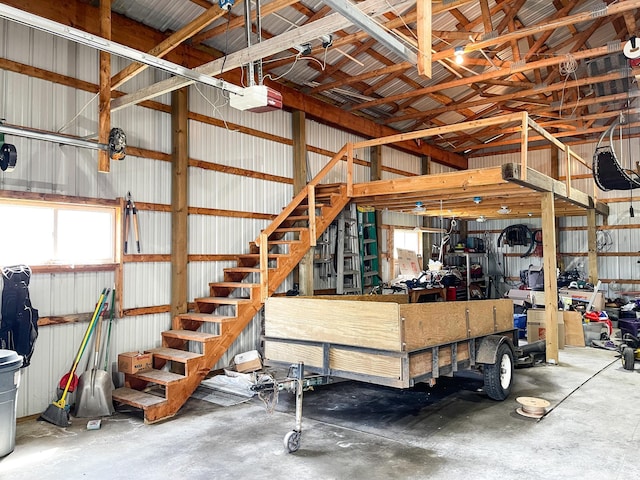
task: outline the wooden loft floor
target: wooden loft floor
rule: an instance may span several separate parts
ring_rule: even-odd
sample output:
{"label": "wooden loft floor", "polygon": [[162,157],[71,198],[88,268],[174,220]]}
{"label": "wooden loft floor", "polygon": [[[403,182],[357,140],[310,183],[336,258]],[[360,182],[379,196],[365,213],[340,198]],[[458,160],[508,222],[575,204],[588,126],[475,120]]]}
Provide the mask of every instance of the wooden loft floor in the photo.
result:
{"label": "wooden loft floor", "polygon": [[[352,155],[357,149],[434,136],[439,134],[457,131],[472,131],[496,125],[512,128],[514,124],[520,126],[521,148],[520,163],[509,163],[496,167],[460,171],[435,175],[428,175],[347,185],[351,198],[358,204],[400,212],[410,212],[418,201],[427,208],[423,215],[453,217],[460,219],[475,219],[481,215],[488,219],[542,217],[542,200],[545,193],[553,193],[556,216],[584,216],[590,209],[603,216],[608,217],[608,206],[598,200],[594,181],[592,192],[582,192],[573,186],[576,177],[570,174],[579,164],[591,171],[591,165],[539,126],[524,113],[510,115],[397,135],[353,144],[347,149]],[[556,180],[528,166],[527,154],[529,143],[529,132],[532,128],[564,155],[566,177],[564,181]],[[510,212],[506,215],[496,213],[503,206],[508,206]],[[473,197],[482,197],[482,202],[478,204],[473,202]]]}

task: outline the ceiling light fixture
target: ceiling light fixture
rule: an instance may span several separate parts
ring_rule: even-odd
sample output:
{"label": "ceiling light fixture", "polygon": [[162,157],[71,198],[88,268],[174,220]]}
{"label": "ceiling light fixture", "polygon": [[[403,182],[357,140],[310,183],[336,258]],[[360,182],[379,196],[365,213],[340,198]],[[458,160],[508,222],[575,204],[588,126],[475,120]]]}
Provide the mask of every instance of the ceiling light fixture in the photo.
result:
{"label": "ceiling light fixture", "polygon": [[454,48],[455,62],[456,64],[460,65],[464,63],[464,47],[460,46]]}
{"label": "ceiling light fixture", "polygon": [[486,221],[486,217],[484,215],[480,215],[480,216],[476,218],[476,222],[482,223]]}
{"label": "ceiling light fixture", "polygon": [[498,214],[505,215],[511,213],[511,209],[508,208],[508,206],[500,206],[502,207],[498,210],[497,211]]}
{"label": "ceiling light fixture", "polygon": [[476,204],[480,204],[482,202],[482,198],[478,196],[477,196],[473,198],[473,202]]}
{"label": "ceiling light fixture", "polygon": [[415,203],[415,206],[412,210],[413,213],[422,213],[426,211],[426,209],[423,204],[423,203],[419,201]]}

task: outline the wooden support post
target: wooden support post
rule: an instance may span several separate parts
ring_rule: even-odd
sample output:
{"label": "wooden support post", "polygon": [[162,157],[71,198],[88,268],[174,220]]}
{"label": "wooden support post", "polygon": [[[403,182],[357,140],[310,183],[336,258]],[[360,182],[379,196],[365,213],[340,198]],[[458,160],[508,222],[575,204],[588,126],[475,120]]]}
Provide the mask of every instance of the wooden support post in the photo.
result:
{"label": "wooden support post", "polygon": [[597,260],[597,247],[596,224],[596,213],[595,209],[587,209],[587,229],[588,251],[588,268],[589,282],[596,286],[599,279],[598,265]]}
{"label": "wooden support post", "polygon": [[527,175],[528,157],[528,136],[529,130],[528,117],[526,112],[522,112],[521,129],[521,173],[521,178],[523,181],[526,180]]}
{"label": "wooden support post", "polygon": [[570,146],[566,144],[565,149],[565,165],[566,173],[565,177],[566,193],[567,197],[571,195],[571,188],[572,166],[572,155]]}
{"label": "wooden support post", "polygon": [[431,0],[417,0],[416,6],[417,10],[417,17],[416,22],[417,28],[418,46],[417,65],[419,74],[429,78],[432,76],[432,4]]}
{"label": "wooden support post", "polygon": [[[306,116],[304,111],[294,110],[292,114],[293,150],[294,194],[297,194],[306,187],[308,178],[307,163],[306,122]],[[302,295],[313,296],[314,286],[314,250],[312,247],[303,257],[294,271],[294,282],[299,284],[299,289]],[[309,217],[309,225],[311,245],[315,245],[316,240],[315,223],[315,191],[310,188],[308,197],[309,207],[308,213]],[[313,200],[314,206],[310,205]]]}
{"label": "wooden support post", "polygon": [[[111,57],[110,53],[100,51],[99,56],[99,108],[98,131],[98,141],[103,144],[107,144],[110,130],[110,117],[111,107],[110,103],[111,95],[111,87],[110,83],[111,75]],[[100,34],[104,38],[111,41],[111,0],[100,0]],[[109,152],[102,149],[98,151],[98,171],[106,173],[110,172],[110,163]]]}
{"label": "wooden support post", "polygon": [[[172,92],[172,188],[171,221],[172,240],[171,251],[171,308],[170,312],[173,320],[177,315],[187,312],[187,286],[188,244],[187,240],[188,218],[188,87]],[[174,329],[180,326],[174,324]]]}
{"label": "wooden support post", "polygon": [[261,301],[265,302],[269,295],[268,288],[269,283],[268,282],[268,237],[266,233],[261,233],[259,238],[260,238],[259,244],[260,248],[260,275]]}
{"label": "wooden support post", "polygon": [[351,197],[353,194],[353,152],[354,148],[353,147],[353,143],[349,142],[347,145],[347,196]]}
{"label": "wooden support post", "polygon": [[554,194],[551,192],[544,192],[541,200],[542,222],[543,246],[544,256],[543,260],[545,305],[546,341],[546,351],[547,361],[553,363],[559,364],[558,353],[558,327],[557,323],[558,307],[557,303],[558,294],[556,274],[557,265],[556,260],[555,204],[554,203]]}
{"label": "wooden support post", "polygon": [[316,216],[315,212],[316,208],[315,195],[315,186],[310,184],[307,188],[308,188],[308,194],[309,216],[309,223],[310,245],[315,248],[317,239],[316,236]]}

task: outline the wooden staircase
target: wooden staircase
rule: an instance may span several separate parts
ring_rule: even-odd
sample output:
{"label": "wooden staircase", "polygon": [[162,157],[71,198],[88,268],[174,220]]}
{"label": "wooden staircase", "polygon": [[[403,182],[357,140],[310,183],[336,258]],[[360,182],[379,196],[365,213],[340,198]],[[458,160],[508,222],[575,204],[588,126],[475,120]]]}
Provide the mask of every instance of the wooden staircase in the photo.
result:
{"label": "wooden staircase", "polygon": [[[153,353],[154,369],[143,373],[125,375],[125,387],[114,390],[113,401],[143,409],[145,423],[152,423],[174,416],[197,387],[262,307],[266,298],[278,288],[313,245],[317,239],[349,201],[346,185],[317,185],[312,181],[293,200],[255,242],[249,244],[249,253],[237,255],[237,266],[225,269],[223,281],[209,284],[209,297],[195,298],[196,312],[178,315],[173,319],[172,330],[162,332],[162,347],[148,350]],[[215,333],[205,333],[199,328],[207,323],[216,324]],[[199,353],[189,352],[189,345],[200,344]],[[217,310],[234,312],[221,314]],[[335,166],[335,157],[331,163]],[[342,150],[337,159],[342,157]],[[326,166],[322,173],[328,171]]]}

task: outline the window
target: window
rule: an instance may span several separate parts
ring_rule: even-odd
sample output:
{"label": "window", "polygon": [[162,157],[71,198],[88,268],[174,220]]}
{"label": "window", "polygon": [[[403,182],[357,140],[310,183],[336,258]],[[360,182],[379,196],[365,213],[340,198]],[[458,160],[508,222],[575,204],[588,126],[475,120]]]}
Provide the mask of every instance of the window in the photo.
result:
{"label": "window", "polygon": [[115,236],[116,232],[115,221],[115,207],[80,206],[56,203],[13,200],[0,202],[0,223],[3,239],[0,243],[0,265],[6,266],[19,264],[34,265],[63,264],[102,264],[115,262]]}
{"label": "window", "polygon": [[422,267],[420,264],[422,256],[422,233],[418,231],[411,229],[393,228],[393,256],[394,260],[393,269],[393,274],[394,278],[399,276],[401,271],[399,258],[398,253],[398,249],[407,250],[415,252],[418,258],[419,265],[417,266],[419,271]]}

